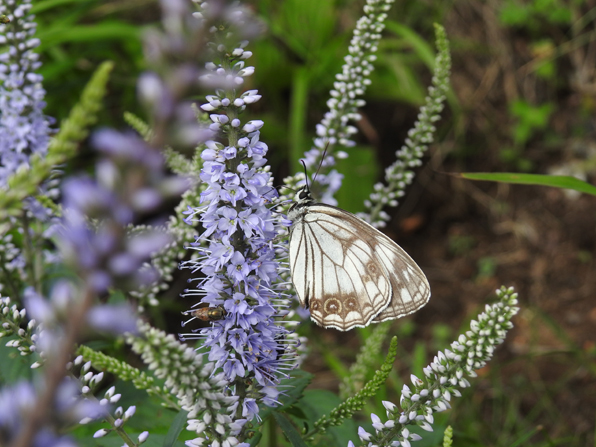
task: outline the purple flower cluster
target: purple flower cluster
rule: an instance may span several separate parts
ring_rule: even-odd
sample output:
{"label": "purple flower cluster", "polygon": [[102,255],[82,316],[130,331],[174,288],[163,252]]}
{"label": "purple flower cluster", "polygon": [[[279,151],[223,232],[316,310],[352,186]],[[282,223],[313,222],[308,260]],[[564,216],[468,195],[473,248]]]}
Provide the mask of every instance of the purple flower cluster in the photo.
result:
{"label": "purple flower cluster", "polygon": [[5,0],[0,5],[0,14],[7,16],[10,22],[0,24],[0,46],[6,46],[7,51],[0,55],[0,186],[5,185],[7,179],[20,165],[27,164],[31,154],[45,154],[49,143],[50,119],[43,114],[45,92],[41,84],[42,76],[34,72],[40,67],[39,56],[33,50],[41,43],[34,36],[36,29],[36,24],[30,14],[31,0]]}
{"label": "purple flower cluster", "polygon": [[[204,230],[194,245],[200,255],[199,259],[186,262],[183,267],[202,272],[204,276],[197,289],[185,291],[185,296],[199,295],[209,307],[223,309],[224,317],[193,336],[201,338],[216,368],[221,368],[236,394],[240,397],[238,414],[250,421],[258,412],[258,400],[273,407],[277,401],[278,391],[276,387],[283,370],[295,367],[295,355],[290,346],[294,343],[287,329],[276,323],[276,319],[284,316],[286,299],[282,291],[283,284],[279,276],[280,265],[276,258],[275,236],[290,223],[268,208],[278,197],[277,191],[271,186],[272,178],[266,165],[267,145],[259,139],[263,121],[255,120],[243,124],[238,117],[245,107],[261,99],[256,90],[249,90],[241,93],[236,90],[254,71],[254,67],[245,67],[245,60],[252,54],[245,50],[246,40],[240,44],[225,43],[230,34],[219,36],[215,28],[213,41],[222,40],[212,47],[215,58],[219,58],[220,63],[210,62],[206,67],[209,73],[203,76],[209,84],[222,86],[200,108],[211,113],[211,129],[227,137],[227,145],[214,141],[208,141],[202,153],[203,166],[200,176],[206,187],[201,196],[201,206],[189,209],[185,220],[189,223],[197,217]],[[223,15],[233,18],[235,23],[245,24],[250,21],[244,10],[236,9]],[[208,10],[195,16],[201,20]]]}
{"label": "purple flower cluster", "polygon": [[[213,322],[212,327],[201,330],[204,346],[210,349],[209,360],[216,362],[216,367],[222,367],[228,381],[233,382],[239,378],[254,377],[261,387],[261,400],[268,405],[275,405],[277,392],[273,386],[277,383],[279,370],[284,366],[288,330],[274,323],[276,318],[285,315],[274,303],[282,299],[280,291],[275,290],[280,266],[275,258],[274,239],[280,226],[288,223],[276,217],[267,205],[277,198],[277,191],[270,186],[271,175],[265,169],[267,145],[259,140],[259,128],[264,124],[260,121],[250,121],[239,130],[239,138],[235,146],[225,146],[210,140],[202,154],[204,163],[200,178],[208,185],[201,198],[205,206],[188,212],[191,218],[197,213],[205,231],[195,245],[199,248],[202,240],[210,240],[208,250],[198,248],[204,257],[185,265],[199,270],[207,277],[201,282],[199,293],[203,295],[202,302],[212,307],[222,306],[226,313],[225,319]],[[254,398],[246,398],[243,403],[243,416],[250,418],[259,411]],[[213,117],[214,122],[221,123],[223,115]]]}
{"label": "purple flower cluster", "polygon": [[[55,399],[52,404],[52,417],[50,423],[45,423],[39,428],[29,445],[35,447],[59,446],[64,447],[76,447],[74,440],[61,434],[65,428],[82,419],[91,416],[95,418],[105,412],[100,406],[82,397],[80,391],[80,384],[75,380],[66,378],[59,384]],[[10,445],[20,436],[24,418],[35,409],[39,393],[31,383],[22,381],[12,386],[4,387],[0,392],[0,445],[5,446]]]}
{"label": "purple flower cluster", "polygon": [[[164,162],[161,154],[135,135],[121,133],[111,130],[103,130],[94,135],[93,144],[107,156],[99,161],[96,170],[97,181],[86,177],[72,178],[65,182],[63,193],[65,213],[64,229],[60,232],[59,244],[66,260],[76,267],[87,280],[90,287],[96,291],[102,292],[113,286],[115,282],[138,276],[140,266],[150,255],[168,242],[167,236],[162,233],[138,235],[126,238],[125,227],[133,222],[135,214],[153,211],[161,204],[165,197],[181,194],[188,186],[186,181],[179,177],[166,178],[164,174]],[[95,221],[95,228],[90,227],[87,219],[102,219]],[[135,278],[142,281],[149,278]]]}

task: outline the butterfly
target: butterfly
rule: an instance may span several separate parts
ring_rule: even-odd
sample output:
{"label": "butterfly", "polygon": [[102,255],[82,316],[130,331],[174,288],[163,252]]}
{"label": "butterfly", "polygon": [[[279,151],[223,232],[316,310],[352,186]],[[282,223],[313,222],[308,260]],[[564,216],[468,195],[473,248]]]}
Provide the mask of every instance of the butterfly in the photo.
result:
{"label": "butterfly", "polygon": [[351,213],[333,206],[314,202],[307,184],[297,192],[295,200],[288,212],[288,219],[292,221],[289,236],[289,261],[292,281],[301,304],[310,310],[311,317],[319,326],[345,331],[358,327],[364,327],[372,322],[377,323],[411,314],[425,305],[430,297],[430,287],[424,273],[405,251],[386,235]]}

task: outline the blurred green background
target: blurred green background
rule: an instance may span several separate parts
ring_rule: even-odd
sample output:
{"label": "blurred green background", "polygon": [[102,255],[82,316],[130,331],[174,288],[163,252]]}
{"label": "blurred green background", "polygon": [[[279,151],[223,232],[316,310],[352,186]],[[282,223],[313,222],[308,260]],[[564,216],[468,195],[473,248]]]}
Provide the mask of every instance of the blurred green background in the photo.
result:
{"label": "blurred green background", "polygon": [[[424,99],[433,59],[433,22],[444,24],[453,52],[452,91],[426,162],[393,218],[386,231],[407,250],[427,274],[434,294],[428,306],[413,317],[395,322],[390,332],[400,335],[400,356],[384,395],[372,402],[356,424],[369,424],[367,413],[383,414],[382,398],[397,401],[402,381],[415,374],[454,339],[500,284],[517,286],[523,310],[515,320],[516,328],[462,398],[453,400],[453,410],[439,416],[435,429],[440,435],[447,424],[453,425],[455,445],[484,446],[593,446],[596,427],[596,237],[596,198],[543,188],[466,182],[447,173],[471,171],[510,171],[574,175],[593,182],[596,166],[596,5],[584,0],[512,0],[468,1],[398,0],[391,11],[359,126],[358,144],[338,167],[347,178],[338,196],[341,207],[356,212],[400,147]],[[326,110],[325,102],[363,4],[361,0],[255,0],[243,2],[263,19],[265,34],[250,46],[256,71],[246,87],[259,89],[264,98],[249,109],[247,119],[263,119],[262,139],[270,146],[269,157],[279,182],[296,169],[299,156],[310,147],[315,126]],[[159,2],[152,0],[34,0],[47,94],[47,114],[63,120],[97,65],[108,58],[116,63],[100,124],[124,128],[123,111],[145,117],[135,98],[136,77],[144,69],[141,38],[144,29],[159,25]],[[316,375],[311,387],[335,391],[367,329],[344,334],[307,327],[313,348],[304,368]],[[90,153],[85,145],[74,166],[87,166]],[[438,445],[435,437],[416,445]],[[175,287],[168,298],[177,300]]]}

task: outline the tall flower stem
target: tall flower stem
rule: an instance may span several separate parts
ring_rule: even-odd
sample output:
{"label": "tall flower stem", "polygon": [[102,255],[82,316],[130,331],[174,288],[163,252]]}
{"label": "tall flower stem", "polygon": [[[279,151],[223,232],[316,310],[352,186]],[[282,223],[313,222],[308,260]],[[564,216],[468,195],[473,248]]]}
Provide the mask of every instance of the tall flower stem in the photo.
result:
{"label": "tall flower stem", "polygon": [[24,421],[20,433],[10,447],[31,447],[34,436],[50,417],[48,410],[52,405],[56,390],[65,375],[66,365],[73,355],[75,343],[78,339],[82,329],[86,324],[86,315],[94,301],[95,294],[91,289],[86,289],[75,307],[71,308],[67,318],[70,323],[66,326],[64,335],[50,362],[46,365],[44,377],[44,387],[32,411]]}

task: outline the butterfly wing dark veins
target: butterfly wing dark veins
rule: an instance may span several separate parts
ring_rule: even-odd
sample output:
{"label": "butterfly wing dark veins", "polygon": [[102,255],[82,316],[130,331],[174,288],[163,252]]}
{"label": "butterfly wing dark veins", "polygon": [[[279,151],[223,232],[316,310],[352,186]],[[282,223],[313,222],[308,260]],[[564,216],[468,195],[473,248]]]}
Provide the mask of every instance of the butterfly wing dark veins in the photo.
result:
{"label": "butterfly wing dark veins", "polygon": [[401,317],[417,310],[426,304],[430,296],[430,288],[423,272],[401,247],[384,234],[349,212],[329,205],[317,203],[313,200],[306,186],[298,192],[295,202],[287,214],[291,221],[289,258],[292,281],[301,303],[310,310],[312,319],[318,324],[327,328],[331,327],[343,331],[365,326],[371,322],[379,322]]}

